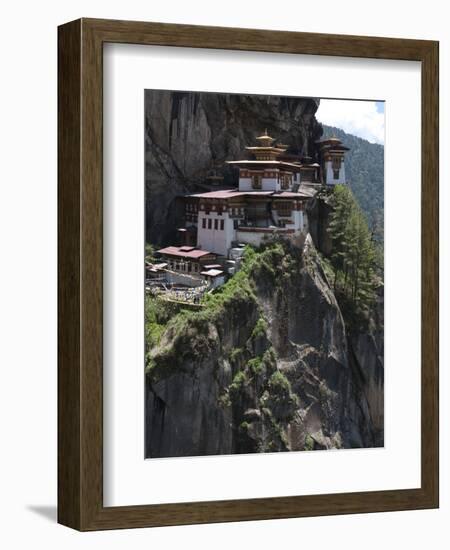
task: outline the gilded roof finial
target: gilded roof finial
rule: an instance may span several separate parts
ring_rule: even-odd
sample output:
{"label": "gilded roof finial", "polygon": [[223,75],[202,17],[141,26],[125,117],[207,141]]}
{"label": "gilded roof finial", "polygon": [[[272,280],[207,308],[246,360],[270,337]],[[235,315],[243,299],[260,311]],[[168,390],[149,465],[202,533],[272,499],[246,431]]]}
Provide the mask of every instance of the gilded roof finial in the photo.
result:
{"label": "gilded roof finial", "polygon": [[265,146],[269,146],[276,140],[270,136],[268,134],[267,128],[266,128],[263,135],[257,137],[256,139],[262,143],[264,147]]}

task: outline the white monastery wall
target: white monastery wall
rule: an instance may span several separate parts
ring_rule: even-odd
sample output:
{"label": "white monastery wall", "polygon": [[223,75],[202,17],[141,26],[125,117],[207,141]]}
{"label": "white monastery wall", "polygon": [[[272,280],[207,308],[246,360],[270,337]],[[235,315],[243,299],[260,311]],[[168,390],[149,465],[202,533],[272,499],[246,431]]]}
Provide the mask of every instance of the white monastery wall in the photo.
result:
{"label": "white monastery wall", "polygon": [[276,191],[280,189],[280,185],[277,180],[276,178],[263,178],[262,181],[262,191]]}
{"label": "white monastery wall", "polygon": [[308,229],[307,219],[307,215],[302,211],[293,210],[292,213],[291,218],[293,222],[292,224],[287,224],[286,227],[295,229],[297,230],[306,232]]}
{"label": "white monastery wall", "polygon": [[253,191],[251,178],[240,178],[239,181],[239,190],[242,191]]}
{"label": "white monastery wall", "polygon": [[[220,215],[212,211],[206,216],[205,212],[199,211],[198,225],[197,246],[202,249],[226,256],[233,240],[235,233],[233,224],[233,220],[229,218],[227,212]],[[223,221],[224,229],[220,229],[221,225],[220,221]],[[206,219],[205,228],[203,226],[203,219]],[[215,228],[217,220],[217,229]],[[208,224],[210,220],[212,224]]]}
{"label": "white monastery wall", "polygon": [[345,176],[345,163],[343,160],[342,162],[338,179],[334,179],[334,173],[332,167],[332,162],[328,160],[325,164],[326,183],[329,185],[344,184],[346,183]]}
{"label": "white monastery wall", "polygon": [[[277,178],[262,178],[261,187],[260,191],[275,191],[280,190],[280,185]],[[239,190],[242,191],[256,191],[252,186],[252,182],[251,178],[239,178]]]}
{"label": "white monastery wall", "polygon": [[270,235],[270,233],[267,234],[263,232],[257,232],[239,231],[239,229],[236,233],[236,239],[239,243],[243,243],[252,245],[258,248],[262,243],[264,238]]}

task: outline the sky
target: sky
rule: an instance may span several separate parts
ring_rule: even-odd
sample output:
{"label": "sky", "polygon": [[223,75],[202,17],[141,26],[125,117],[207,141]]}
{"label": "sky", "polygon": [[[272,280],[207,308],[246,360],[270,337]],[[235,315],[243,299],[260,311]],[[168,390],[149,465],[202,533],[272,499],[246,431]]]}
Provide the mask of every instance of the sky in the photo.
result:
{"label": "sky", "polygon": [[316,113],[316,118],[324,124],[340,128],[348,133],[365,139],[370,142],[384,144],[384,102],[370,101],[347,100],[321,99],[319,107]]}

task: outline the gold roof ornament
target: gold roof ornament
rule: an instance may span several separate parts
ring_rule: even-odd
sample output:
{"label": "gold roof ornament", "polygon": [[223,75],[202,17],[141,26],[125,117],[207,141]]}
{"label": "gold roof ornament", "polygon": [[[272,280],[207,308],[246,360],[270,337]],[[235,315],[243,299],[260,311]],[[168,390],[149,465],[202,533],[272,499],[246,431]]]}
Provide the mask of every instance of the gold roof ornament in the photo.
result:
{"label": "gold roof ornament", "polygon": [[260,136],[257,137],[256,140],[260,141],[263,147],[264,146],[271,146],[271,144],[276,140],[267,134],[267,129],[266,127],[264,134]]}

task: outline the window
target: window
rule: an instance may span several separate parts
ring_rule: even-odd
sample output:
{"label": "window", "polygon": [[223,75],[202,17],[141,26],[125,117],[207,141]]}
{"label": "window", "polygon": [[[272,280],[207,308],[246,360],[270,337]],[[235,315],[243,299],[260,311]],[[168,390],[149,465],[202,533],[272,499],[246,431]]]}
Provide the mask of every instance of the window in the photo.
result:
{"label": "window", "polygon": [[333,170],[339,170],[341,167],[341,158],[339,157],[333,157],[332,160],[332,164]]}
{"label": "window", "polygon": [[290,217],[291,215],[292,207],[292,203],[290,202],[283,202],[279,201],[276,206],[277,212],[279,217]]}
{"label": "window", "polygon": [[332,164],[333,176],[335,180],[339,179],[339,175],[341,167],[341,158],[339,157],[333,157],[332,160]]}
{"label": "window", "polygon": [[205,229],[206,227],[206,218],[203,218],[202,221],[202,228]]}
{"label": "window", "polygon": [[291,181],[291,176],[287,174],[283,174],[281,177],[281,188],[284,189],[288,189],[290,185]]}
{"label": "window", "polygon": [[210,217],[208,220],[208,229],[211,229],[212,227],[212,220]]}
{"label": "window", "polygon": [[215,219],[214,222],[214,230],[217,230],[218,228],[218,219]]}
{"label": "window", "polygon": [[261,189],[262,183],[262,176],[259,174],[257,174],[252,176],[252,187],[255,189]]}
{"label": "window", "polygon": [[234,229],[237,230],[239,225],[239,220],[235,219],[236,220],[233,220]]}
{"label": "window", "polygon": [[220,230],[224,230],[224,221],[222,218],[220,221]]}

